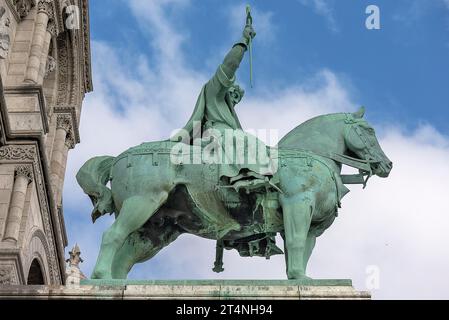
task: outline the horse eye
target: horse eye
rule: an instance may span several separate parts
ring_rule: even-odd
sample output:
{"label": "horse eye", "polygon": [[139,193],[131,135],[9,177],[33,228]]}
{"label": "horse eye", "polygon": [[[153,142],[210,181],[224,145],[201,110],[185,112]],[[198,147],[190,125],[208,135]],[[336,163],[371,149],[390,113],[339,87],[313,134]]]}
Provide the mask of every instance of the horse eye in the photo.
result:
{"label": "horse eye", "polygon": [[375,134],[375,132],[373,128],[369,127],[365,127],[365,131],[369,134],[371,135]]}

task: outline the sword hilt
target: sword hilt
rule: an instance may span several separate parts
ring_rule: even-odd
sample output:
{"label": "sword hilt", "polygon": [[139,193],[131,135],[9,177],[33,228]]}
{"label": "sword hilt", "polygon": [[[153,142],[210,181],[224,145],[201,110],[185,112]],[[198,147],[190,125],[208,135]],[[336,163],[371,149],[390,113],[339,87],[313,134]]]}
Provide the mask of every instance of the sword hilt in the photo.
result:
{"label": "sword hilt", "polygon": [[248,26],[252,26],[253,19],[252,18],[251,13],[251,9],[249,5],[247,5],[246,8],[246,25]]}

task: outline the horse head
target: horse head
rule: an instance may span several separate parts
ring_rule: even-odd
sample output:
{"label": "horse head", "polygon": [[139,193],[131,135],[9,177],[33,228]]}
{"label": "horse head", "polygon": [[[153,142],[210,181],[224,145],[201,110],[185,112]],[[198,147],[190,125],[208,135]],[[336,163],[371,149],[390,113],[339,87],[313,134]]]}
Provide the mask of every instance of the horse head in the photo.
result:
{"label": "horse head", "polygon": [[348,155],[355,155],[355,157],[366,161],[369,163],[374,174],[380,177],[388,177],[393,165],[389,158],[385,154],[381,148],[377,139],[374,128],[364,119],[365,108],[361,107],[357,112],[346,114],[344,137]]}

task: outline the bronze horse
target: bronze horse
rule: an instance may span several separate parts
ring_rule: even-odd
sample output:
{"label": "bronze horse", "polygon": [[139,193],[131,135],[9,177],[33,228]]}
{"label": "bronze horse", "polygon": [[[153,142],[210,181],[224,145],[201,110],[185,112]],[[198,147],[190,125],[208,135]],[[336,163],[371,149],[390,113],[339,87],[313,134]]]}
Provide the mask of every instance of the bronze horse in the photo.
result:
{"label": "bronze horse", "polygon": [[[100,216],[109,213],[115,213],[116,220],[103,234],[101,248],[92,278],[103,279],[125,279],[134,264],[149,260],[183,233],[189,233],[218,241],[218,261],[220,257],[220,249],[237,249],[242,256],[269,256],[283,252],[274,244],[274,235],[279,233],[283,236],[288,279],[307,278],[305,274],[307,263],[314,247],[316,239],[333,223],[342,198],[348,191],[344,183],[366,183],[365,176],[369,177],[373,174],[387,178],[393,165],[380,147],[373,128],[363,119],[364,108],[354,113],[339,113],[316,117],[296,127],[279,142],[277,149],[278,170],[268,183],[247,191],[221,188],[217,166],[212,164],[173,164],[169,155],[176,142],[167,141],[146,143],[132,148],[117,157],[96,157],[86,162],[77,174],[78,183],[91,198],[94,206],[92,217],[94,221]],[[342,163],[360,169],[360,175],[347,176],[341,175]],[[218,272],[223,270],[219,260],[213,269]],[[110,180],[111,190],[105,186]]]}

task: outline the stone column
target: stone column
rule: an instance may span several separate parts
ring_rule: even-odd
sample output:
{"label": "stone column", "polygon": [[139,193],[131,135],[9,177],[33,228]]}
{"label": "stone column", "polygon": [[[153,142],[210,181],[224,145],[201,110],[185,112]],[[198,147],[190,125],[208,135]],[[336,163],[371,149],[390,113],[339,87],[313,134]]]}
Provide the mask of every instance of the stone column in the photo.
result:
{"label": "stone column", "polygon": [[49,51],[52,38],[56,33],[56,27],[54,22],[53,21],[49,21],[46,32],[43,46],[43,50],[41,54],[40,64],[40,68],[39,70],[37,83],[42,85],[45,75],[46,77],[47,71],[47,63],[51,63],[51,59],[49,62]]}
{"label": "stone column", "polygon": [[74,141],[72,133],[72,129],[71,116],[67,115],[58,115],[57,124],[51,160],[50,167],[50,180],[56,204],[57,207],[60,204],[64,179],[68,150],[74,148]]}
{"label": "stone column", "polygon": [[65,174],[69,150],[74,149],[75,145],[75,140],[72,133],[69,133],[66,138],[65,144],[64,145],[62,163],[61,167],[62,169],[60,175],[59,185],[58,192],[56,200],[58,205],[62,203],[63,188],[64,186]]}
{"label": "stone column", "polygon": [[25,77],[25,82],[38,84],[40,66],[41,62],[41,56],[44,49],[44,45],[46,37],[47,31],[47,27],[49,19],[52,15],[53,11],[51,0],[39,0],[37,6],[37,13],[35,23],[35,27],[31,47],[31,51],[30,56],[28,62],[27,69]]}
{"label": "stone column", "polygon": [[21,165],[15,168],[15,178],[13,188],[11,201],[10,203],[6,229],[5,233],[4,240],[16,243],[17,242],[20,229],[20,225],[24,208],[26,195],[28,184],[32,182],[33,178],[33,171],[31,165]]}

